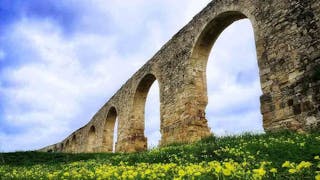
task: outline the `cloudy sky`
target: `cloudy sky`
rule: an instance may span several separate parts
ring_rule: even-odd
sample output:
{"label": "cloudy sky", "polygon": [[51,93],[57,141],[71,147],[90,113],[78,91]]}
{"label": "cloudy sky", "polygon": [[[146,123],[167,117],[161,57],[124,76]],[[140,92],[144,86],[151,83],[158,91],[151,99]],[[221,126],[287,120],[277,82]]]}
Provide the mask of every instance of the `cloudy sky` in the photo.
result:
{"label": "cloudy sky", "polygon": [[[0,151],[33,150],[60,141],[75,130],[86,124],[100,107],[119,89],[121,85],[151,57],[180,29],[191,20],[194,15],[207,5],[210,0],[131,0],[126,2],[119,0],[69,0],[61,1],[49,0],[45,1],[37,0],[0,0],[0,7]],[[221,35],[215,44],[208,62],[207,74],[209,102],[206,113],[210,128],[217,135],[235,134],[247,131],[262,132],[261,116],[259,110],[259,97],[261,93],[252,27],[249,20],[241,20],[228,27]],[[160,138],[159,127],[159,94],[157,81],[152,87],[147,99],[146,110],[146,134],[150,146],[156,145]]]}

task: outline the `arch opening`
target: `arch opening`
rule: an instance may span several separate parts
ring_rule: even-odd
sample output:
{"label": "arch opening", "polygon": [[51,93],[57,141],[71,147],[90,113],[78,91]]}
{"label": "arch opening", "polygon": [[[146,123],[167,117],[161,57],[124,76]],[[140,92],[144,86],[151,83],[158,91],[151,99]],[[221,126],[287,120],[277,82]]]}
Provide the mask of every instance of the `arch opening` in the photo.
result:
{"label": "arch opening", "polygon": [[68,152],[70,151],[70,146],[69,139],[68,139],[65,144],[65,151]]}
{"label": "arch opening", "polygon": [[103,146],[104,151],[109,152],[114,152],[116,151],[116,147],[118,128],[118,115],[117,111],[115,107],[111,107],[108,112],[107,117],[105,121],[104,129]]}
{"label": "arch opening", "polygon": [[[159,84],[156,78],[153,74],[148,74],[143,77],[139,83],[134,96],[134,99],[132,115],[133,122],[134,122],[132,130],[139,142],[136,142],[136,151],[140,151],[157,146],[161,138],[160,127],[160,99],[159,101],[160,95]],[[158,110],[155,110],[155,106],[159,106]],[[148,102],[146,101],[148,96]]]}
{"label": "arch opening", "polygon": [[119,121],[117,116],[114,126],[113,131],[113,137],[112,152],[114,153],[116,152],[118,137],[118,127]]}
{"label": "arch opening", "polygon": [[96,138],[97,140],[96,134],[96,130],[95,126],[92,125],[89,130],[87,142],[87,152],[94,152],[96,144]]}
{"label": "arch opening", "polygon": [[53,151],[56,152],[58,151],[58,147],[56,143],[54,146],[54,147]]}
{"label": "arch opening", "polygon": [[206,119],[208,119],[208,124],[214,134],[221,135],[240,134],[246,132],[252,132],[259,133],[263,132],[262,119],[260,108],[260,101],[261,89],[258,62],[254,37],[254,24],[243,14],[239,12],[226,12],[213,19],[205,28],[201,34],[194,48],[192,56],[192,60],[199,64],[198,75],[203,82],[200,82],[201,104],[206,113]]}
{"label": "arch opening", "polygon": [[61,152],[64,151],[64,146],[62,142],[60,145],[60,150]]}
{"label": "arch opening", "polygon": [[76,145],[77,141],[76,143],[77,138],[76,140],[76,135],[74,134],[71,139],[71,152],[75,152],[76,150]]}
{"label": "arch opening", "polygon": [[147,95],[145,107],[145,128],[144,133],[147,138],[147,148],[150,149],[154,148],[158,146],[161,139],[160,126],[160,102],[159,85],[157,80],[155,80],[151,86]]}

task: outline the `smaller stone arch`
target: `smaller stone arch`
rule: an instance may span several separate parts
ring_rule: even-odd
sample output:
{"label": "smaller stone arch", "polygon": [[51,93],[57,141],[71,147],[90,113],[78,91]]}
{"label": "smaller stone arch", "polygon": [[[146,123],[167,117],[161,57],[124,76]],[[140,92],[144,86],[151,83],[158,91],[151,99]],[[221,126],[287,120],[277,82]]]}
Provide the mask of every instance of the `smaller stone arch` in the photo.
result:
{"label": "smaller stone arch", "polygon": [[77,145],[77,139],[75,134],[74,134],[71,139],[70,147],[70,151],[73,152],[77,151],[76,150],[76,145],[77,147],[76,143]]}
{"label": "smaller stone arch", "polygon": [[[131,123],[131,128],[130,130],[133,137],[130,138],[133,139],[134,148],[133,151],[143,151],[147,149],[147,136],[146,138],[144,133],[145,125],[145,109],[146,99],[151,86],[157,79],[155,75],[151,73],[149,73],[144,76],[143,77],[138,84],[133,99],[133,103],[132,110],[130,115]],[[159,88],[160,95],[161,97],[160,83],[158,80],[160,90]]]}
{"label": "smaller stone arch", "polygon": [[87,140],[87,152],[94,152],[96,148],[97,135],[96,134],[96,129],[94,125],[92,125],[89,130]]}
{"label": "smaller stone arch", "polygon": [[60,143],[60,152],[63,152],[64,150],[64,144],[62,143]]}
{"label": "smaller stone arch", "polygon": [[55,144],[53,150],[53,152],[57,152],[58,150],[57,144]]}
{"label": "smaller stone arch", "polygon": [[[114,142],[114,137],[115,127],[118,115],[117,110],[113,105],[108,111],[104,126],[104,130],[103,133],[104,133],[103,137],[103,141],[102,143],[103,147],[103,151],[110,152],[116,151],[115,150],[113,146]],[[118,134],[118,131],[117,132]]]}
{"label": "smaller stone arch", "polygon": [[68,152],[70,151],[70,144],[69,139],[68,139],[65,144],[65,151]]}

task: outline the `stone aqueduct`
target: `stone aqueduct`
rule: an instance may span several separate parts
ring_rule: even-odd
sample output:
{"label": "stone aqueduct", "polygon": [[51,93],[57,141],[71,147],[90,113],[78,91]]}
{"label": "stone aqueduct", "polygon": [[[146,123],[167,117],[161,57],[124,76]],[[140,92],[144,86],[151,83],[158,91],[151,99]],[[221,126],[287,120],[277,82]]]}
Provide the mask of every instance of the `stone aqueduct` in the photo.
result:
{"label": "stone aqueduct", "polygon": [[205,115],[205,109],[207,104],[206,65],[211,48],[219,35],[225,28],[235,21],[245,18],[249,19],[253,25],[254,31],[261,85],[263,93],[260,99],[261,103],[261,112],[263,116],[263,126],[266,131],[274,131],[282,129],[289,129],[297,131],[307,131],[311,129],[320,130],[320,124],[320,0],[268,0],[264,1],[252,0],[213,0],[169,41],[121,87],[95,115],[88,124],[74,132],[62,142],[40,149],[44,151],[81,152],[112,152],[113,137],[115,121],[118,116],[118,125],[116,151],[121,152],[130,152],[146,150],[147,146],[147,140],[144,134],[144,110],[147,94],[151,85],[156,79],[159,83],[160,95],[160,124],[161,137],[160,146],[176,142],[185,142],[196,141],[210,134]]}

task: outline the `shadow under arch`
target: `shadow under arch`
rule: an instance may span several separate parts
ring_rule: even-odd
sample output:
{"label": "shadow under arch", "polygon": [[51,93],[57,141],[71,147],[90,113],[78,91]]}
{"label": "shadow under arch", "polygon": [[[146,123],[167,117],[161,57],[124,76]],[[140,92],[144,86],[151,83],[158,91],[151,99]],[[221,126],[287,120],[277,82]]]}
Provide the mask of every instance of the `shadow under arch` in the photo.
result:
{"label": "shadow under arch", "polygon": [[69,139],[68,139],[65,144],[65,150],[66,152],[70,152],[70,144]]}
{"label": "shadow under arch", "polygon": [[[143,151],[147,149],[147,138],[144,133],[145,129],[145,109],[146,101],[148,94],[149,91],[152,85],[157,79],[155,75],[150,73],[144,76],[140,81],[137,87],[134,95],[133,104],[133,108],[131,114],[131,132],[134,136],[135,146],[134,144],[135,151]],[[159,90],[160,95],[161,97],[160,84],[158,80]],[[161,126],[161,122],[160,120],[160,124]]]}
{"label": "shadow under arch", "polygon": [[64,147],[64,145],[62,141],[60,144],[60,150],[61,152],[65,150]]}
{"label": "shadow under arch", "polygon": [[[194,69],[196,73],[194,78],[196,79],[195,84],[196,93],[196,97],[198,97],[197,101],[199,106],[199,110],[205,114],[205,111],[208,104],[207,81],[207,66],[210,53],[216,41],[223,31],[234,22],[244,19],[248,19],[252,25],[254,36],[256,31],[255,22],[254,18],[243,13],[239,11],[226,11],[214,17],[209,23],[205,24],[200,34],[197,38],[196,42],[192,50],[190,61],[192,61],[191,64],[195,64]],[[255,41],[255,48],[258,56],[257,43]],[[259,60],[257,56],[258,64],[259,67]]]}
{"label": "shadow under arch", "polygon": [[77,138],[75,134],[74,134],[71,139],[71,152],[75,152],[76,151],[77,143]]}
{"label": "shadow under arch", "polygon": [[118,134],[118,131],[116,131],[116,123],[118,116],[117,110],[114,106],[110,108],[107,114],[107,115],[104,126],[104,132],[102,145],[103,147],[103,151],[108,152],[115,152],[115,150],[114,143],[116,146],[116,143],[114,138],[115,130]]}
{"label": "shadow under arch", "polygon": [[95,150],[97,137],[96,133],[96,129],[94,125],[92,125],[89,130],[88,134],[87,143],[87,152],[94,152]]}

